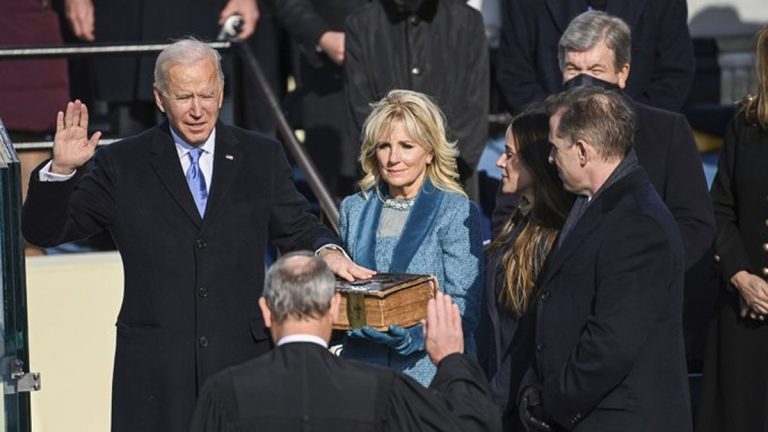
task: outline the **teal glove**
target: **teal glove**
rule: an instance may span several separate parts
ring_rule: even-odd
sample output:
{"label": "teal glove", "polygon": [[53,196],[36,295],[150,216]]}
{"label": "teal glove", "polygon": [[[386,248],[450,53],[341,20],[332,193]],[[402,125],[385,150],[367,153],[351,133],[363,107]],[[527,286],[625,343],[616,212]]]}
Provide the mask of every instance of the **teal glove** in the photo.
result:
{"label": "teal glove", "polygon": [[402,355],[409,355],[416,352],[424,350],[423,327],[419,325],[406,329],[395,325],[390,325],[387,333],[380,332],[368,326],[353,330],[348,332],[348,336],[355,339],[362,339],[386,346]]}

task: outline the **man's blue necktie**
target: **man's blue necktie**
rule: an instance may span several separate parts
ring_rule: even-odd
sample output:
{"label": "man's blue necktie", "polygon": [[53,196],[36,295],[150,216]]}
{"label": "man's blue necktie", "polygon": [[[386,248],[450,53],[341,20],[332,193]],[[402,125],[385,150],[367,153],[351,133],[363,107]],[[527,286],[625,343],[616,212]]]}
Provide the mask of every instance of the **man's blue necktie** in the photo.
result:
{"label": "man's blue necktie", "polygon": [[186,175],[187,180],[190,190],[201,217],[203,217],[205,212],[208,195],[205,178],[199,164],[199,160],[203,150],[202,148],[193,148],[189,153],[191,164]]}

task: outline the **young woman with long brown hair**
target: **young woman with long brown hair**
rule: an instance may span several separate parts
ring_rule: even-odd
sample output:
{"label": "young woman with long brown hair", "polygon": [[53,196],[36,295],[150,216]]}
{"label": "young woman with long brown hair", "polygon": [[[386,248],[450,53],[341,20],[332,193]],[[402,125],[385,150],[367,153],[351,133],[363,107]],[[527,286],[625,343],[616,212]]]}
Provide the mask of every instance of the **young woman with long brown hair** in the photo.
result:
{"label": "young woman with long brown hair", "polygon": [[502,169],[502,192],[517,195],[518,205],[488,249],[486,299],[492,332],[488,354],[487,371],[494,396],[504,411],[505,430],[524,430],[518,420],[515,401],[519,384],[532,356],[534,315],[529,313],[536,294],[536,280],[548,255],[555,245],[556,239],[575,198],[563,189],[556,167],[549,163],[549,117],[542,112],[530,111],[517,116],[508,128],[506,135],[505,151],[499,158],[496,165]]}

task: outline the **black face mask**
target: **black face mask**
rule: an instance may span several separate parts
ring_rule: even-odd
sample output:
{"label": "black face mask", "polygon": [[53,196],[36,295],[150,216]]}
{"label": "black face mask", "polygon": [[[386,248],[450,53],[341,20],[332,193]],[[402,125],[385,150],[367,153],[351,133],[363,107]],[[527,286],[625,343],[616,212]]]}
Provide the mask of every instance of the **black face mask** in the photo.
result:
{"label": "black face mask", "polygon": [[600,87],[607,90],[611,90],[621,92],[621,88],[616,84],[610,83],[595,77],[585,74],[579,74],[563,84],[564,91],[575,87],[582,86],[593,86]]}
{"label": "black face mask", "polygon": [[418,11],[421,6],[422,0],[392,0],[398,11],[410,14],[414,14],[418,12]]}

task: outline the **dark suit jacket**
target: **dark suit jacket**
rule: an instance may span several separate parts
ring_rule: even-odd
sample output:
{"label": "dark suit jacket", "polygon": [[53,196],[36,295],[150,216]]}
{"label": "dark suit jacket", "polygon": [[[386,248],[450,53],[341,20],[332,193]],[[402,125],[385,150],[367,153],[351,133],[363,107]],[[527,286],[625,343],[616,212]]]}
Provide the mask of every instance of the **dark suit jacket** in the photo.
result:
{"label": "dark suit jacket", "polygon": [[280,432],[307,430],[343,432],[374,431],[500,431],[500,415],[491,402],[483,375],[476,363],[464,355],[455,354],[447,357],[439,365],[437,374],[428,391],[414,380],[394,371],[338,358],[319,345],[299,342],[286,344],[261,357],[228,369],[211,378],[202,391],[192,424],[193,432],[251,431]]}
{"label": "dark suit jacket", "polygon": [[649,106],[641,103],[632,103],[637,117],[637,128],[635,134],[635,150],[640,163],[648,174],[650,181],[674,217],[682,236],[685,255],[686,269],[695,264],[710,247],[715,235],[715,225],[712,204],[708,191],[700,157],[688,122],[683,115]]}
{"label": "dark suit jacket", "polygon": [[[714,215],[701,162],[689,124],[683,115],[630,101],[637,117],[634,148],[640,163],[647,173],[652,184],[674,217],[682,236],[685,253],[686,269],[694,265],[711,246],[715,233]],[[517,203],[513,195],[503,194],[497,192],[497,206],[493,217],[495,230],[501,227],[511,213]]]}
{"label": "dark suit jacket", "polygon": [[[632,32],[631,67],[626,90],[634,98],[640,102],[675,111],[680,110],[691,86],[694,74],[694,60],[693,49],[687,25],[687,8],[685,0],[607,0],[607,12],[626,21]],[[562,74],[557,61],[557,49],[560,38],[572,19],[587,10],[587,0],[507,0],[498,55],[498,82],[504,96],[512,111],[517,112],[530,102],[544,99],[547,95],[559,92],[562,88]]]}
{"label": "dark suit jacket", "polygon": [[682,329],[683,253],[679,233],[670,214],[649,182],[644,170],[638,167],[596,196],[558,249],[550,257],[538,281],[535,366],[526,376],[523,386],[534,385],[541,387],[544,410],[559,427],[581,431],[658,431],[683,432],[692,430]]}
{"label": "dark suit jacket", "polygon": [[26,239],[33,244],[47,246],[85,237],[108,228],[122,256],[125,277],[124,300],[117,321],[117,341],[114,370],[112,427],[114,431],[186,431],[199,386],[213,373],[267,351],[270,346],[257,303],[264,279],[264,251],[268,239],[284,249],[313,249],[336,239],[309,213],[308,204],[295,189],[290,177],[290,169],[279,143],[251,132],[218,123],[211,188],[205,218],[201,220],[194,203],[166,122],[139,135],[98,150],[92,170],[66,182],[38,182],[38,170],[33,172],[23,215],[23,229]]}

